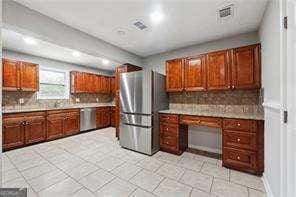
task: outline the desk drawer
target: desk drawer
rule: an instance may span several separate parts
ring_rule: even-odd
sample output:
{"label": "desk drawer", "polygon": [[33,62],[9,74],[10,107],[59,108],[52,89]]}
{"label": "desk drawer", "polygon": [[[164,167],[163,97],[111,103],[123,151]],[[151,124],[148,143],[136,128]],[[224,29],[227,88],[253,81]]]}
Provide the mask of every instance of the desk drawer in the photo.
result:
{"label": "desk drawer", "polygon": [[160,146],[163,148],[173,150],[177,150],[178,148],[178,139],[177,137],[169,136],[165,136],[167,137],[162,137],[160,141]]}
{"label": "desk drawer", "polygon": [[193,116],[185,115],[181,115],[180,118],[180,123],[182,124],[191,125],[204,126],[208,127],[221,128],[221,119],[219,118],[207,117]]}
{"label": "desk drawer", "polygon": [[171,135],[178,136],[179,130],[179,125],[177,124],[169,124],[161,122],[160,125],[160,133],[170,133]]}
{"label": "desk drawer", "polygon": [[256,169],[256,163],[257,165],[256,158],[256,153],[251,151],[241,150],[230,148],[223,148],[223,165],[226,166],[232,167],[236,169],[251,170]]}
{"label": "desk drawer", "polygon": [[223,129],[228,130],[244,131],[249,132],[256,132],[256,121],[254,120],[235,119],[224,119],[223,122]]}
{"label": "desk drawer", "polygon": [[249,133],[245,132],[233,131],[224,130],[223,133],[223,146],[226,147],[230,147],[242,149],[251,150],[257,151],[257,137],[256,133]]}
{"label": "desk drawer", "polygon": [[177,124],[179,123],[179,119],[178,115],[164,114],[160,114],[160,122],[173,123]]}

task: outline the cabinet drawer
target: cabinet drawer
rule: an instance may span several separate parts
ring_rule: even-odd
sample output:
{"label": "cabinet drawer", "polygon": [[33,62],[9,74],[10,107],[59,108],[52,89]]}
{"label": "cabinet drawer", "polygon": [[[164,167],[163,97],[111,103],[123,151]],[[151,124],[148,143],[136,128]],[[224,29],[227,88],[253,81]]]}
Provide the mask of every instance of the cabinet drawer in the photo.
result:
{"label": "cabinet drawer", "polygon": [[256,169],[256,153],[251,151],[241,150],[230,148],[223,148],[223,165],[235,168],[237,169],[252,170]]}
{"label": "cabinet drawer", "polygon": [[173,150],[177,150],[178,148],[178,138],[173,136],[168,136],[164,137],[161,137],[160,144],[161,147],[164,148]]}
{"label": "cabinet drawer", "polygon": [[181,124],[192,125],[204,126],[208,127],[221,128],[221,119],[219,118],[207,117],[193,116],[185,115],[181,115],[180,118],[180,122]]}
{"label": "cabinet drawer", "polygon": [[166,134],[164,133],[166,133],[177,136],[179,131],[179,125],[177,124],[172,124],[160,123],[160,133]]}
{"label": "cabinet drawer", "polygon": [[174,123],[178,124],[179,120],[179,119],[178,115],[171,115],[165,114],[161,114],[160,117],[160,122]]}
{"label": "cabinet drawer", "polygon": [[224,130],[223,133],[223,146],[236,148],[243,149],[252,150],[256,151],[257,149],[257,137],[256,133],[249,133],[245,132],[233,131]]}
{"label": "cabinet drawer", "polygon": [[223,122],[223,129],[230,130],[234,130],[250,132],[256,132],[256,121],[254,120],[235,119],[224,119]]}

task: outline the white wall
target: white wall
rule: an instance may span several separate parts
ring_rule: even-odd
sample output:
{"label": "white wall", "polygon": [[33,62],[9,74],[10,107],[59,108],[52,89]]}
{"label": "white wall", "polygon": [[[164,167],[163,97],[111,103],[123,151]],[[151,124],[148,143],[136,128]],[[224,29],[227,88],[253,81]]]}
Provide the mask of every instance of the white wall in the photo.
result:
{"label": "white wall", "polygon": [[281,73],[281,63],[280,54],[281,44],[280,39],[281,35],[280,31],[281,31],[280,2],[278,1],[269,1],[261,25],[259,32],[261,44],[262,44],[262,82],[264,89],[265,132],[265,165],[264,180],[267,187],[268,196],[280,197],[282,188],[282,173],[283,167],[281,164],[283,160],[281,150],[282,145],[281,122]]}
{"label": "white wall", "polygon": [[108,75],[112,75],[113,73],[114,72],[110,72],[80,65],[72,64],[60,61],[54,60],[36,56],[34,56],[27,54],[17,52],[8,50],[3,50],[3,57],[6,58],[17,60],[26,61],[39,64],[40,67],[51,68],[61,70],[69,71],[73,70],[80,71],[88,72],[98,74]]}
{"label": "white wall", "polygon": [[201,53],[205,53],[213,51],[231,48],[258,43],[260,41],[259,38],[258,32],[249,32],[251,33],[242,34],[227,38],[196,45],[191,46],[171,51],[163,53],[150,56],[143,59],[143,66],[151,68],[159,72],[164,74],[165,72],[165,61],[171,59],[189,56],[196,55]]}
{"label": "white wall", "polygon": [[123,63],[130,63],[135,64],[141,66],[142,59],[138,56],[106,42],[102,40],[71,27],[24,6],[11,0],[8,0],[3,2],[3,23],[6,28],[46,41],[56,44],[63,47],[72,49],[86,53],[90,55],[96,56],[112,60],[113,61]]}

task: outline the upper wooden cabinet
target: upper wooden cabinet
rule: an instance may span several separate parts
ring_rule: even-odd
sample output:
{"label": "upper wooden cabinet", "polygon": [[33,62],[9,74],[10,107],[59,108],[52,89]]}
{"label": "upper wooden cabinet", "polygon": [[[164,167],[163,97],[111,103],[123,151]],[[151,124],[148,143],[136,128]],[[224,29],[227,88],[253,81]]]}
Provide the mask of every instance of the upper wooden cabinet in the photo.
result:
{"label": "upper wooden cabinet", "polygon": [[166,86],[167,92],[194,91],[216,90],[239,89],[252,89],[261,87],[261,61],[260,44],[253,45],[226,50],[217,51],[197,56],[170,60],[166,61]]}
{"label": "upper wooden cabinet", "polygon": [[34,92],[39,90],[39,68],[37,64],[30,63],[5,59],[3,59],[3,90],[10,91],[30,91]]}
{"label": "upper wooden cabinet", "polygon": [[167,92],[173,92],[182,91],[183,89],[183,87],[184,63],[183,59],[175,59],[173,60],[168,60],[166,63],[166,88]]}
{"label": "upper wooden cabinet", "polygon": [[207,76],[206,74],[207,80],[207,89],[210,90],[220,90],[227,89],[231,88],[230,83],[230,66],[229,51],[225,50],[226,51],[220,51],[207,54]]}
{"label": "upper wooden cabinet", "polygon": [[241,89],[246,88],[246,89],[253,88],[260,88],[261,84],[261,74],[260,53],[260,45],[252,45],[250,46],[249,46],[238,48],[232,50],[233,55],[232,56],[232,88],[237,88]]}
{"label": "upper wooden cabinet", "polygon": [[201,56],[187,58],[185,59],[184,72],[184,89],[187,91],[191,91],[206,90],[206,71],[205,56],[201,55]]}
{"label": "upper wooden cabinet", "polygon": [[110,78],[112,77],[99,75],[88,73],[74,71],[71,71],[71,93],[100,93],[109,94],[110,92]]}
{"label": "upper wooden cabinet", "polygon": [[110,77],[110,92],[115,95],[116,89],[116,82],[115,77]]}

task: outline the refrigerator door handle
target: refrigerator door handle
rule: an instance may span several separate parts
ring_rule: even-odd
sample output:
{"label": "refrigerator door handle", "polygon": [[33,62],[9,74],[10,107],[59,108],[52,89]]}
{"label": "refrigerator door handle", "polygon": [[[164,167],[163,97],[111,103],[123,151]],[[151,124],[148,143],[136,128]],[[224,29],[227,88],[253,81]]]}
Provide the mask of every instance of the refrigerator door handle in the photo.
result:
{"label": "refrigerator door handle", "polygon": [[124,123],[121,124],[126,125],[133,126],[143,128],[152,128],[152,126],[147,126],[134,124]]}

